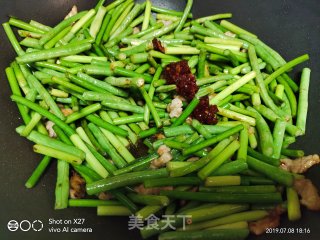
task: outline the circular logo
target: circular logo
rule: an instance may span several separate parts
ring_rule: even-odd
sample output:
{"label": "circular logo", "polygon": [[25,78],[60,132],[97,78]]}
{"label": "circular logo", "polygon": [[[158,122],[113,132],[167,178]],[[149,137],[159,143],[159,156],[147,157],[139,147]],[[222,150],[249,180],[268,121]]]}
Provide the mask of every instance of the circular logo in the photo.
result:
{"label": "circular logo", "polygon": [[19,225],[17,221],[15,220],[10,220],[7,225],[8,230],[11,231],[17,231],[19,227]]}
{"label": "circular logo", "polygon": [[23,231],[29,231],[31,227],[31,223],[27,220],[22,220],[20,223],[20,229]]}
{"label": "circular logo", "polygon": [[36,221],[33,221],[32,225],[32,229],[35,231],[41,231],[43,229],[43,225],[42,221],[38,220],[34,220]]}

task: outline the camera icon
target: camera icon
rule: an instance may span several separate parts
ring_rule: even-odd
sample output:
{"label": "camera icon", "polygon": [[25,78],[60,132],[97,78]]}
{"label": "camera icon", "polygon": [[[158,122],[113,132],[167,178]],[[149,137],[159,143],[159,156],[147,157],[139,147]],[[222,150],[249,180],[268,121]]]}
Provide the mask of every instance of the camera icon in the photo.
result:
{"label": "camera icon", "polygon": [[34,231],[38,232],[42,230],[43,229],[43,225],[42,221],[38,220],[33,220],[35,221],[31,222],[27,220],[23,220],[19,223],[18,221],[14,220],[10,220],[7,225],[8,230],[12,232],[16,231],[19,229],[24,232],[26,232],[32,229]]}
{"label": "camera icon", "polygon": [[14,232],[12,231],[17,231],[19,228],[19,223],[15,220],[10,220],[7,225],[8,230]]}

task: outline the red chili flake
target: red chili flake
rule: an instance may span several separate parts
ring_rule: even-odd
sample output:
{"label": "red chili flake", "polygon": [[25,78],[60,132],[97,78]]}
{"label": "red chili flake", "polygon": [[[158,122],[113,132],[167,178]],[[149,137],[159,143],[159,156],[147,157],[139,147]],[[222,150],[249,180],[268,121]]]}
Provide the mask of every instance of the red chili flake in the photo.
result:
{"label": "red chili flake", "polygon": [[161,41],[160,41],[156,38],[155,37],[152,41],[154,50],[161,51],[159,52],[165,53],[165,49],[162,45]]}
{"label": "red chili flake", "polygon": [[177,81],[180,75],[191,74],[190,67],[189,69],[188,63],[186,60],[182,60],[182,61],[171,63],[166,66],[163,72],[163,78],[168,81],[166,82],[169,84],[175,84]]}
{"label": "red chili flake", "polygon": [[198,90],[198,85],[197,87],[196,81],[194,75],[190,74],[183,74],[185,75],[180,75],[177,79],[176,83],[177,89],[177,93],[185,98],[189,101],[193,99],[195,95]]}
{"label": "red chili flake", "polygon": [[216,124],[218,121],[216,114],[218,111],[218,109],[216,105],[210,105],[209,103],[209,99],[207,96],[201,98],[199,103],[197,107],[194,110],[192,114],[192,116],[202,123],[205,124]]}
{"label": "red chili flake", "polygon": [[[190,69],[186,60],[183,60],[178,62],[168,64],[165,68],[163,72],[162,77],[166,80],[168,84],[176,84],[177,88],[177,93],[185,98],[189,101],[193,99],[195,95],[198,90],[198,85],[197,87],[195,76],[192,74]],[[193,110],[192,116],[204,124],[216,124],[218,121],[216,115],[218,109],[216,105],[209,105],[209,99],[206,95],[206,97],[201,97],[200,102],[194,111]]]}

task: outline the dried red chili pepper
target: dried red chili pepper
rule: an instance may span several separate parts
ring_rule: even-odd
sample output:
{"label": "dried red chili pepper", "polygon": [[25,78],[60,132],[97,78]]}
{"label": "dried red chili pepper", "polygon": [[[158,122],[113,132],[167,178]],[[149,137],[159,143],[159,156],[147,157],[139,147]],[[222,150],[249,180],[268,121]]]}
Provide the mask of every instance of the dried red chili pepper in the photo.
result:
{"label": "dried red chili pepper", "polygon": [[206,96],[201,98],[199,103],[197,107],[194,110],[192,114],[192,116],[202,123],[205,124],[216,124],[218,121],[216,114],[218,111],[218,109],[216,105],[210,105],[209,102],[209,98]]}
{"label": "dried red chili pepper", "polygon": [[[191,71],[186,60],[183,60],[178,62],[168,64],[165,68],[162,75],[166,80],[168,84],[176,84],[177,88],[177,93],[185,98],[190,101],[194,98],[198,88],[195,77],[191,72]],[[201,97],[200,102],[194,111],[193,110],[192,116],[204,124],[216,124],[218,121],[216,115],[218,109],[216,105],[209,105],[209,99],[206,95],[206,97]]]}
{"label": "dried red chili pepper", "polygon": [[159,51],[163,53],[165,53],[165,49],[162,45],[161,41],[160,41],[156,38],[155,37],[152,41],[153,47],[153,49]]}
{"label": "dried red chili pepper", "polygon": [[168,81],[166,82],[169,84],[176,84],[177,79],[178,81],[179,76],[187,74],[191,74],[190,67],[189,69],[188,62],[185,60],[181,60],[183,61],[175,62],[171,63],[166,66],[163,72],[163,78]]}
{"label": "dried red chili pepper", "polygon": [[193,99],[195,95],[198,90],[198,85],[197,87],[196,81],[194,75],[190,74],[183,74],[185,75],[180,75],[177,79],[176,83],[177,89],[177,93],[185,98],[189,101]]}

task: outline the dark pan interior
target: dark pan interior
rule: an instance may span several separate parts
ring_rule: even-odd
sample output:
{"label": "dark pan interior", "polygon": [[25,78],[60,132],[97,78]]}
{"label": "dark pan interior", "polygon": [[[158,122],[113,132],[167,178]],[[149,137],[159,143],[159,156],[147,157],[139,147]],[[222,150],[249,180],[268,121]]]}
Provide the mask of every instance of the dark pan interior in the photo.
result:
{"label": "dark pan interior", "polygon": [[[56,173],[56,167],[53,163],[39,183],[34,189],[27,190],[23,184],[41,158],[32,152],[31,143],[17,135],[14,130],[21,122],[16,106],[9,100],[10,92],[4,72],[5,67],[14,59],[14,53],[1,28],[0,33],[1,64],[0,95],[1,110],[0,121],[0,240],[31,239],[66,239],[70,240],[89,239],[109,239],[113,240],[140,239],[139,232],[127,230],[128,218],[112,217],[96,217],[96,209],[82,209],[76,208],[56,211],[53,209],[54,203],[54,190]],[[319,152],[320,134],[319,114],[320,98],[320,69],[320,44],[320,1],[316,0],[268,0],[215,0],[207,1],[195,0],[193,10],[195,17],[210,15],[215,13],[232,12],[234,16],[231,21],[255,33],[263,40],[278,51],[288,60],[308,52],[311,58],[309,62],[297,67],[292,75],[297,79],[303,66],[309,66],[312,70],[312,80],[310,90],[310,100],[308,116],[307,136],[301,137],[294,147],[304,149],[309,154]],[[7,20],[7,16],[11,14],[24,20],[33,19],[52,26],[59,22],[74,3],[81,9],[86,9],[95,5],[95,0],[59,0],[49,1],[27,0],[16,0],[8,1],[0,0],[0,17],[1,23]],[[251,237],[251,239],[320,239],[319,220],[319,213],[311,212],[304,209],[302,220],[295,222],[288,222],[284,216],[281,227],[290,228],[310,228],[311,234],[266,234],[260,237]],[[83,226],[93,228],[93,233],[71,233],[67,234],[59,233],[53,234],[48,232],[48,223],[50,218],[67,220],[65,219],[85,218]],[[8,221],[13,219],[20,221],[26,219],[32,221],[38,219],[44,223],[44,229],[40,232],[9,232],[7,228]],[[182,10],[184,5],[184,1],[174,0],[167,1],[152,0],[155,5]],[[320,180],[319,167],[314,167],[307,174],[320,189]]]}

